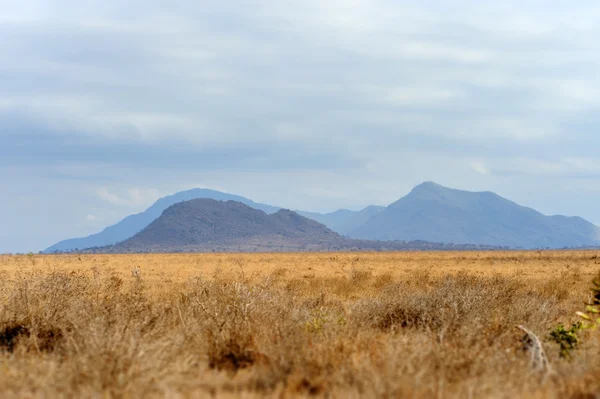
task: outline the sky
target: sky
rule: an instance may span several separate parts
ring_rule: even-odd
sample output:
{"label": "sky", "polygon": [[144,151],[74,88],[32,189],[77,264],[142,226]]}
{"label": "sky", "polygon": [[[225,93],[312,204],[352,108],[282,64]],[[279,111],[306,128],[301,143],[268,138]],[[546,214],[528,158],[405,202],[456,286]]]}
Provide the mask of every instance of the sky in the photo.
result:
{"label": "sky", "polygon": [[0,253],[39,251],[61,240],[94,233],[128,215],[142,211],[162,196],[193,187],[210,188],[246,196],[256,201],[293,209],[326,212],[341,208],[358,209],[371,204],[386,205],[398,199],[424,180],[473,191],[492,191],[547,214],[578,215],[600,225],[600,24],[600,4],[594,1],[508,1],[288,0],[175,1],[3,0],[0,16]]}

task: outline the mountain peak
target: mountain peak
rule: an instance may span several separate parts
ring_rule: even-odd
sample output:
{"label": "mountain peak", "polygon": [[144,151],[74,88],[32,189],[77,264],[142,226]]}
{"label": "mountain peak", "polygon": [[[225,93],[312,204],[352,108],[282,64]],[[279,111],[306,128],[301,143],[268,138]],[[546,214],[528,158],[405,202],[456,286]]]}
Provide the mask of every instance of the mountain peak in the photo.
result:
{"label": "mountain peak", "polygon": [[[333,232],[358,239],[411,241],[416,240],[462,244],[496,245],[527,248],[550,247],[555,248],[600,245],[600,229],[583,219],[560,216],[545,216],[531,209],[522,207],[491,192],[471,192],[446,187],[431,181],[425,181],[417,186],[407,195],[387,207],[371,206],[359,211],[341,210],[326,214],[306,212],[295,212],[255,202],[249,199],[208,189],[194,189],[174,194],[160,199],[144,212],[130,216],[96,234],[84,238],[65,240],[49,248],[48,252],[110,246],[129,239],[146,228],[172,206],[183,202],[192,201],[175,207],[166,213],[162,221],[166,223],[171,215],[185,225],[189,222],[180,217],[178,210],[186,210],[194,204],[190,214],[195,214],[200,225],[190,226],[194,232],[183,232],[169,222],[168,228],[173,228],[190,239],[190,245],[205,245],[204,239],[208,237],[228,239],[260,233],[253,238],[266,237],[261,233],[278,234],[277,242],[286,248],[291,249],[289,237],[297,244],[310,242],[306,236],[327,238],[322,242],[340,242],[341,237]],[[268,230],[254,229],[253,223],[264,226]],[[198,198],[212,199],[216,202],[206,201],[192,202]],[[224,251],[232,246],[217,246]],[[202,238],[198,233],[202,231],[207,234]]]}
{"label": "mountain peak", "polygon": [[434,198],[438,198],[445,195],[443,193],[448,193],[454,191],[458,191],[440,185],[434,182],[430,181],[426,181],[418,185],[412,189],[408,195],[408,197],[412,197],[427,198],[431,199]]}
{"label": "mountain peak", "polygon": [[427,188],[446,188],[432,181],[424,181],[424,182],[417,186],[418,189],[418,187]]}
{"label": "mountain peak", "polygon": [[224,201],[203,198],[191,200],[175,204],[164,211],[162,215],[143,230],[124,242],[118,244],[108,250],[120,252],[189,251],[203,251],[215,249],[226,251],[234,249],[259,250],[278,250],[282,249],[295,250],[310,246],[323,248],[325,244],[338,245],[343,243],[340,236],[323,225],[299,215],[293,211],[282,209],[270,215],[239,202],[230,200]]}
{"label": "mountain peak", "polygon": [[360,227],[349,234],[353,238],[377,240],[421,240],[437,242],[446,242],[530,248],[554,248],[598,245],[598,228],[582,219],[574,219],[546,216],[532,209],[521,206],[492,192],[473,192],[448,188],[432,182],[425,182],[416,187],[406,196],[390,205],[387,209],[373,217]]}
{"label": "mountain peak", "polygon": [[444,190],[449,190],[449,188],[443,186],[436,183],[432,181],[427,181],[420,184],[413,188],[414,189],[410,192],[428,192]]}
{"label": "mountain peak", "polygon": [[170,207],[175,204],[196,199],[205,198],[220,201],[226,201],[231,200],[239,202],[269,214],[276,212],[280,208],[264,204],[256,203],[250,199],[209,189],[199,188],[195,188],[170,195],[157,200],[154,204],[144,211],[140,213],[129,216],[114,225],[109,226],[100,232],[87,237],[64,240],[46,249],[45,252],[50,253],[56,251],[70,251],[79,249],[112,245],[130,238],[148,226],[155,220],[160,217],[163,212]]}

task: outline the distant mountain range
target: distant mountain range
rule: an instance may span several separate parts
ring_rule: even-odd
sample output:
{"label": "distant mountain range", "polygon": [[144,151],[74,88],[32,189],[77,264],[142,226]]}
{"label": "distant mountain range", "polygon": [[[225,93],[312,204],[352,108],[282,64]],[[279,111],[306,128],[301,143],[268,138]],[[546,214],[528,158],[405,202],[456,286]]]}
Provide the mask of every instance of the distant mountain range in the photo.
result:
{"label": "distant mountain range", "polygon": [[[418,242],[422,245],[424,241],[450,244],[484,246],[496,246],[527,249],[538,248],[588,247],[600,245],[600,228],[578,217],[546,216],[532,209],[521,206],[490,192],[471,192],[451,189],[430,182],[415,187],[408,195],[387,207],[371,206],[359,211],[341,210],[327,214],[297,211],[300,215],[323,224],[335,233],[358,240],[369,241],[381,241]],[[201,198],[219,201],[233,201],[262,212],[265,217],[279,212],[281,208],[255,202],[247,198],[206,189],[193,189],[162,198],[144,212],[130,216],[96,234],[86,237],[62,241],[49,248],[44,252],[67,252],[79,249],[110,246],[127,240],[148,227],[173,205],[183,202]],[[357,246],[357,241],[333,246]],[[265,233],[261,229],[255,237],[262,237]],[[303,242],[298,245],[306,247],[311,243]],[[367,248],[373,249],[373,243],[366,243]],[[376,244],[377,248],[381,249],[381,244]],[[326,241],[335,241],[329,237]]]}
{"label": "distant mountain range", "polygon": [[298,213],[301,215],[319,222],[327,226],[331,229],[343,235],[348,235],[350,234],[364,224],[371,218],[386,209],[385,207],[373,205],[359,211],[353,211],[345,209],[326,214],[299,211]]}
{"label": "distant mountain range", "polygon": [[452,245],[421,242],[412,242],[356,240],[341,236],[320,223],[302,216],[295,212],[283,209],[271,214],[250,207],[240,202],[232,201],[219,201],[211,199],[196,199],[175,204],[165,210],[162,215],[143,230],[132,237],[116,245],[94,248],[83,252],[104,253],[229,252],[272,252],[376,250],[455,249],[491,249],[491,247],[467,246],[456,247]]}
{"label": "distant mountain range", "polygon": [[375,240],[410,240],[418,238],[436,242],[452,242],[456,244],[499,245],[515,248],[553,248],[595,246],[600,244],[600,228],[578,217],[546,216],[530,208],[526,208],[490,192],[470,192],[447,188],[428,181],[416,187],[405,197],[392,204],[360,226],[349,233],[351,237]]}
{"label": "distant mountain range", "polygon": [[81,238],[68,239],[60,242],[46,249],[44,252],[50,253],[55,252],[66,252],[81,249],[111,245],[118,243],[130,238],[145,228],[160,216],[166,209],[175,204],[185,201],[201,198],[208,198],[223,201],[236,201],[247,205],[255,209],[259,209],[267,213],[273,213],[279,210],[280,208],[258,203],[246,198],[213,190],[205,189],[193,189],[174,194],[160,199],[149,208],[143,212],[128,216],[116,224],[108,227],[96,234]]}
{"label": "distant mountain range", "polygon": [[[129,216],[114,225],[108,227],[98,233],[86,237],[69,239],[60,242],[46,249],[44,253],[64,252],[111,245],[124,241],[142,230],[159,217],[166,209],[175,204],[186,201],[203,198],[225,201],[236,201],[269,214],[275,213],[282,208],[256,202],[244,197],[208,189],[193,189],[174,194],[160,199],[149,208],[143,212]],[[341,234],[346,234],[363,224],[372,216],[386,208],[379,206],[371,206],[361,211],[341,210],[326,214],[298,211],[299,214],[326,225],[333,230]]]}

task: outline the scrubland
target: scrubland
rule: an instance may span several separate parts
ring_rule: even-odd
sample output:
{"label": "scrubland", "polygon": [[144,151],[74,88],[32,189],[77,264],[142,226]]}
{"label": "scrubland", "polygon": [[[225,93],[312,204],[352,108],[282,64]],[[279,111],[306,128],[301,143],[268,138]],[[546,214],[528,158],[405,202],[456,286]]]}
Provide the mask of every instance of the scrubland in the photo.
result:
{"label": "scrubland", "polygon": [[[548,335],[560,322],[569,325],[590,298],[589,286],[600,269],[600,252],[568,252],[336,253],[304,254],[102,255],[25,255],[0,257],[0,397],[9,397],[307,397],[408,397],[421,398],[472,397],[591,398],[600,396],[600,331],[590,330],[580,333],[580,342],[570,358],[561,358],[558,346]],[[549,363],[541,365],[539,350],[517,325],[523,326],[539,337]]]}

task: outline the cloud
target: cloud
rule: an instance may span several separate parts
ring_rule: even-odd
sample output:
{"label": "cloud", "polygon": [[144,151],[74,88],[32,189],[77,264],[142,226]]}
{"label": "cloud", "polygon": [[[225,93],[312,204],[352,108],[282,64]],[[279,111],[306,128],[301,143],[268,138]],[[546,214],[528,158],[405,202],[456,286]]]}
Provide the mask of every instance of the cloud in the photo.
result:
{"label": "cloud", "polygon": [[469,164],[471,168],[481,175],[486,175],[490,174],[490,171],[486,166],[484,161],[476,160],[478,161],[473,161]]}
{"label": "cloud", "polygon": [[88,214],[85,219],[86,221],[91,222],[102,221],[102,218],[96,216],[92,214]]}
{"label": "cloud", "polygon": [[[0,109],[23,113],[71,136],[86,135],[91,141],[101,138],[120,143],[140,142],[159,145],[176,139],[196,148],[228,148],[287,140],[290,135],[272,126],[303,125],[293,136],[308,146],[321,146],[324,124],[337,126],[339,131],[326,130],[337,139],[369,142],[371,137],[360,129],[348,129],[354,117],[376,112],[387,113],[374,124],[362,117],[363,124],[375,128],[382,124],[395,129],[399,139],[411,131],[423,129],[419,118],[437,122],[427,128],[430,136],[470,136],[479,139],[493,135],[510,141],[561,133],[561,124],[576,107],[596,105],[597,81],[590,52],[597,44],[579,37],[556,34],[557,25],[577,29],[558,6],[549,10],[521,5],[515,11],[507,7],[463,2],[473,8],[472,13],[432,13],[434,5],[409,6],[389,1],[309,1],[296,4],[245,0],[230,8],[209,0],[202,7],[180,0],[169,14],[158,12],[158,4],[150,1],[140,13],[135,2],[118,9],[110,2],[92,14],[70,1],[63,1],[64,16],[38,4],[36,12],[11,10],[12,22],[0,28],[14,39],[5,46],[2,60],[4,80]],[[598,11],[589,7],[576,16],[588,19]],[[576,66],[578,79],[565,79]],[[566,114],[539,113],[560,109]],[[22,47],[38,50],[24,53]],[[129,17],[139,13],[134,23]]]}
{"label": "cloud", "polygon": [[[79,216],[91,211],[109,223],[151,204],[157,197],[194,185],[217,187],[281,206],[318,210],[392,202],[425,179],[465,189],[492,190],[548,212],[567,213],[572,208],[599,222],[598,196],[587,189],[600,181],[595,158],[600,145],[599,80],[596,66],[600,60],[599,26],[600,8],[595,2],[521,2],[433,1],[410,4],[391,0],[317,0],[274,2],[270,0],[204,1],[175,0],[167,12],[158,0],[86,2],[32,0],[25,5],[5,5],[0,20],[0,49],[0,178],[16,197],[34,187],[40,187],[36,196],[63,210],[62,219],[76,207]],[[12,201],[10,207],[22,213],[11,222],[15,227],[29,214]],[[74,219],[72,235],[88,233],[83,222]],[[56,187],[69,187],[69,198],[54,195]],[[559,187],[570,192],[568,197],[551,195]],[[3,221],[16,212],[8,210],[0,214]],[[49,226],[57,220],[35,218]],[[584,191],[592,200],[580,203]],[[29,209],[49,205],[30,203]]]}
{"label": "cloud", "polygon": [[120,206],[133,207],[148,205],[162,196],[157,189],[151,189],[129,188],[123,195],[118,195],[110,191],[105,187],[96,188],[96,193],[99,198],[111,204]]}

